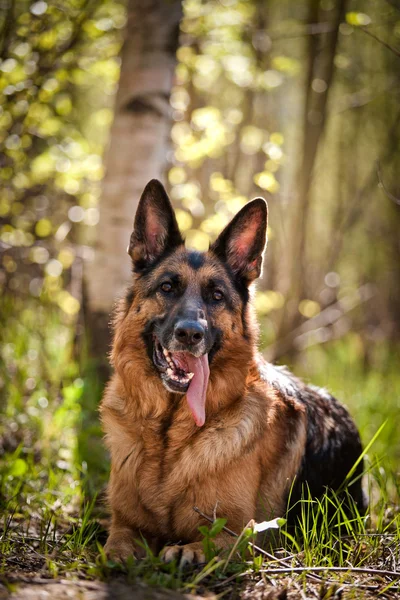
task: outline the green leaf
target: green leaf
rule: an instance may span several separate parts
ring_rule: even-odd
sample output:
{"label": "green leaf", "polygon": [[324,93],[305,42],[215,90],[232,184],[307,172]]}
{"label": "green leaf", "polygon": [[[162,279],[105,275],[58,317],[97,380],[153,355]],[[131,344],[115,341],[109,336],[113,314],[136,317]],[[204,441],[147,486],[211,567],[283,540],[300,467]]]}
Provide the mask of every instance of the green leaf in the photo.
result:
{"label": "green leaf", "polygon": [[209,533],[210,537],[214,537],[220,533],[227,522],[227,519],[223,518],[219,518],[214,521]]}
{"label": "green leaf", "polygon": [[18,458],[13,462],[8,471],[8,475],[11,476],[16,477],[20,477],[24,475],[27,471],[28,470],[28,466],[25,460],[20,458]]}
{"label": "green leaf", "polygon": [[255,556],[253,560],[254,566],[256,570],[260,569],[262,565],[263,561],[263,557],[260,553],[259,555]]}

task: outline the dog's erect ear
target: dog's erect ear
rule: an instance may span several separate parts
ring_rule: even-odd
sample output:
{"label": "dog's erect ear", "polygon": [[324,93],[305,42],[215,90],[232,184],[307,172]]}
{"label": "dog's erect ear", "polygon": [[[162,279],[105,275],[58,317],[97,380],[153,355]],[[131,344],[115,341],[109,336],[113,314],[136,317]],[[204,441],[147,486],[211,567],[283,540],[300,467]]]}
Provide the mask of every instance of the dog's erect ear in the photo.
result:
{"label": "dog's erect ear", "polygon": [[267,239],[267,230],[268,210],[266,201],[261,198],[256,198],[243,207],[225,228],[211,247],[212,251],[222,260],[226,262],[236,277],[243,279],[246,284],[250,284],[255,279],[260,276],[262,269],[263,252],[265,248]]}
{"label": "dog's erect ear", "polygon": [[155,262],[168,251],[184,243],[180,233],[173,208],[163,185],[158,180],[153,179],[146,186],[141,196],[135,217],[134,228],[130,241],[128,252],[132,259],[135,269],[139,271]]}

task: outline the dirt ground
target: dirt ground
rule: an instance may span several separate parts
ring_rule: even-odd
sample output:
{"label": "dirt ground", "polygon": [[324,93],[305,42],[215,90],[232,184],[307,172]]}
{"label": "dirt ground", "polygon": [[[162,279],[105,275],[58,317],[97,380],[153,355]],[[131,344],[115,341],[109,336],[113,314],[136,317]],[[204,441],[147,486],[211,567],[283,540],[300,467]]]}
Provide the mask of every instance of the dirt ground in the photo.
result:
{"label": "dirt ground", "polygon": [[29,583],[25,582],[17,584],[11,584],[10,590],[0,583],[0,600],[106,600],[183,600],[201,598],[198,596],[186,595],[169,590],[158,590],[138,583],[130,585],[119,582],[105,583],[101,582],[75,581],[62,580],[57,582],[40,579],[36,579]]}

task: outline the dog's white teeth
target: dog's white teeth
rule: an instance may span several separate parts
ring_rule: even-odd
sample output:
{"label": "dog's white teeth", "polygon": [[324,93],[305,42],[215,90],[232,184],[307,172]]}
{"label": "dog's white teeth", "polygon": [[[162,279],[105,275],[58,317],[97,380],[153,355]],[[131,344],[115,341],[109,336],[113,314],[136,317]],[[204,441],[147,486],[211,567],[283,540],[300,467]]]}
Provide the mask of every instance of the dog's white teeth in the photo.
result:
{"label": "dog's white teeth", "polygon": [[189,383],[195,374],[192,373],[185,373],[182,369],[180,365],[175,362],[173,356],[167,349],[162,347],[163,354],[167,363],[166,374],[169,378],[180,383],[185,384]]}
{"label": "dog's white teeth", "polygon": [[191,379],[186,376],[182,376],[176,375],[174,371],[172,369],[168,368],[167,367],[166,373],[169,378],[182,384],[187,384],[190,380]]}

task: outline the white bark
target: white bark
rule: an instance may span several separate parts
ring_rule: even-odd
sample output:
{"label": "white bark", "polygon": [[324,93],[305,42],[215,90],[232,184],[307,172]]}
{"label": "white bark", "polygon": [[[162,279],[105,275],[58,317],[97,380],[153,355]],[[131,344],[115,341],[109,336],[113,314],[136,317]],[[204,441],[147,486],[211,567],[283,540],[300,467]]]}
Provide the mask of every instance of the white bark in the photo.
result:
{"label": "white bark", "polygon": [[128,0],[128,21],[122,54],[121,77],[117,96],[114,123],[111,130],[111,140],[106,159],[106,173],[100,205],[100,219],[94,261],[86,266],[86,280],[89,310],[93,314],[109,314],[116,297],[122,293],[130,279],[131,263],[126,251],[132,229],[134,216],[139,198],[147,182],[153,178],[162,179],[166,164],[169,142],[170,120],[169,97],[174,75],[176,46],[178,41],[179,23],[181,16],[181,2],[162,0]]}

